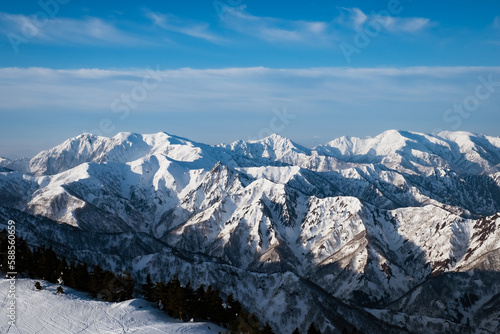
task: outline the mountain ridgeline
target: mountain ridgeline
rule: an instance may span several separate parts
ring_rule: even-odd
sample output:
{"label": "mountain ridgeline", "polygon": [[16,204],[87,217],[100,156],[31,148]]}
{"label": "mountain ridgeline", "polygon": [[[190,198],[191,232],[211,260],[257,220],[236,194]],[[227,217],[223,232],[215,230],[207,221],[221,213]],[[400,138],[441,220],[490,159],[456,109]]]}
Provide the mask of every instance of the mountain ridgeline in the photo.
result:
{"label": "mountain ridgeline", "polygon": [[175,274],[184,286],[188,281],[195,286],[212,284],[225,297],[232,295],[278,333],[306,332],[312,322],[324,334],[357,331],[368,333],[495,333],[500,331],[500,172],[500,138],[461,132],[444,132],[434,135],[391,130],[372,138],[342,137],[310,150],[276,134],[254,141],[237,141],[231,144],[207,145],[164,133],[146,135],[121,133],[112,138],[83,134],[29,159],[11,160],[0,157],[0,230],[10,219],[16,221],[16,230],[33,246],[50,246],[57,253],[78,261],[100,264],[102,268],[116,272],[130,272],[137,282],[144,283],[148,273],[155,282],[169,281]]}

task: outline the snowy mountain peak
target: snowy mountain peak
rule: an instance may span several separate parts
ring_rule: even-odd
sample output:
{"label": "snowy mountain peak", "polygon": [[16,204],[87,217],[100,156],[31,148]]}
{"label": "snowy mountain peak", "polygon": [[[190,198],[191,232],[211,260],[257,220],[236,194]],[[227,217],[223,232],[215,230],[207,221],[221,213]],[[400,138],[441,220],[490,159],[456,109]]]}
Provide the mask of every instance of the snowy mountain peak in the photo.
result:
{"label": "snowy mountain peak", "polygon": [[255,140],[250,142],[259,142],[274,143],[285,142],[289,142],[290,140],[276,133],[272,133],[272,134],[259,140]]}
{"label": "snowy mountain peak", "polygon": [[110,138],[97,136],[86,133],[67,140],[61,144],[51,149],[41,152],[30,160],[30,169],[33,174],[38,175],[47,175],[56,174],[75,167],[82,163],[91,162],[95,162],[99,163],[107,161],[117,161],[124,162],[128,157],[133,156],[138,157],[143,154],[146,148],[137,141],[128,141],[135,135],[123,136],[117,136]]}
{"label": "snowy mountain peak", "polygon": [[98,138],[98,136],[90,133],[82,133],[74,138],[74,140],[76,140],[80,139],[90,141],[94,140]]}
{"label": "snowy mountain peak", "polygon": [[253,159],[258,159],[259,164],[285,163],[287,164],[291,163],[295,165],[298,160],[307,160],[311,154],[311,150],[304,147],[293,142],[289,139],[276,134],[273,134],[260,140],[244,141],[236,141],[229,145],[223,144],[219,146],[225,150],[228,150],[236,161],[240,161],[242,157]]}
{"label": "snowy mountain peak", "polygon": [[388,130],[374,137],[361,138],[353,137],[341,137],[329,142],[323,146],[334,148],[338,150],[342,156],[355,156],[359,155],[380,156],[392,154],[406,145],[408,138],[399,131],[397,130]]}

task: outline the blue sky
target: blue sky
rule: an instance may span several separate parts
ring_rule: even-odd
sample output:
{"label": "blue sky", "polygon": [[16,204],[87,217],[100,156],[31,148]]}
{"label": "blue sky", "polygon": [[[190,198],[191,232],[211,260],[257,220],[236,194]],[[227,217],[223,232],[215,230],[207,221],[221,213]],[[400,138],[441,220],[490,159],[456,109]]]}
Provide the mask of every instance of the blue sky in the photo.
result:
{"label": "blue sky", "polygon": [[254,139],[276,132],[307,146],[320,144],[342,135],[371,136],[392,128],[430,133],[442,130],[463,130],[498,136],[500,96],[500,3],[496,1],[330,1],[262,1],[252,0],[107,2],[66,0],[3,2],[0,8],[0,157],[30,156],[85,131],[110,136],[122,131],[146,133],[164,131],[207,143],[230,142],[237,139]]}

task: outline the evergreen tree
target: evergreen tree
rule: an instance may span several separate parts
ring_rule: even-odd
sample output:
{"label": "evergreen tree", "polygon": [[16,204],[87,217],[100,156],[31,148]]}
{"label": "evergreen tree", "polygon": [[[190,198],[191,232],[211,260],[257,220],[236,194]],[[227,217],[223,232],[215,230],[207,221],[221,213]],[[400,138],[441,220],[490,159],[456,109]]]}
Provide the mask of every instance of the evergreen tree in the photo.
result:
{"label": "evergreen tree", "polygon": [[229,324],[236,320],[238,315],[241,311],[241,304],[237,301],[234,298],[233,293],[229,294],[229,295],[226,300],[226,304],[227,306],[225,312],[225,316],[224,323]]}
{"label": "evergreen tree", "polygon": [[248,314],[247,312],[241,311],[237,318],[231,326],[232,333],[240,333],[249,334],[260,333],[259,322],[255,314]]}
{"label": "evergreen tree", "polygon": [[187,320],[194,318],[195,308],[196,299],[195,292],[191,285],[191,282],[188,282],[188,283],[184,289],[184,297],[186,300],[186,312],[185,317],[186,315]]}
{"label": "evergreen tree", "polygon": [[84,262],[82,263],[78,263],[76,266],[74,275],[75,281],[75,288],[79,290],[88,291],[89,291],[90,277],[87,264]]}
{"label": "evergreen tree", "polygon": [[65,258],[62,258],[62,259],[58,261],[58,266],[56,270],[56,275],[57,273],[58,278],[63,279],[64,274],[67,270],[68,265]]}
{"label": "evergreen tree", "polygon": [[144,299],[148,301],[154,301],[153,297],[153,293],[154,285],[151,279],[151,277],[149,273],[148,273],[146,277],[146,283],[141,286],[142,288],[142,292],[144,296]]}
{"label": "evergreen tree", "polygon": [[167,299],[165,305],[165,309],[168,314],[173,317],[180,319],[184,319],[186,316],[187,305],[186,304],[185,292],[180,283],[176,275],[171,280],[167,285]]}
{"label": "evergreen tree", "polygon": [[39,259],[37,271],[42,278],[52,283],[55,283],[57,278],[59,277],[56,272],[58,265],[58,259],[56,254],[50,246],[48,249],[42,246],[39,251]]}
{"label": "evergreen tree", "polygon": [[300,332],[298,328],[296,328],[293,332],[292,334],[300,334]]}
{"label": "evergreen tree", "polygon": [[41,278],[45,279],[47,274],[46,271],[46,260],[45,251],[46,251],[44,246],[42,246],[37,249],[35,256],[36,256],[36,269],[35,269],[37,273]]}
{"label": "evergreen tree", "polygon": [[31,264],[32,268],[30,268],[32,273],[33,273],[33,277],[40,277],[40,274],[38,270],[39,266],[39,262],[40,256],[39,252],[37,248],[33,248],[35,249],[32,249],[32,257]]}
{"label": "evergreen tree", "polygon": [[68,286],[76,289],[76,266],[74,261],[71,261],[66,277],[66,285]]}
{"label": "evergreen tree", "polygon": [[164,304],[166,302],[167,296],[167,290],[165,282],[161,281],[155,284],[153,291],[153,301],[160,301]]}
{"label": "evergreen tree", "polygon": [[224,321],[225,310],[223,307],[223,300],[220,298],[218,290],[212,290],[211,284],[209,285],[205,294],[205,298],[206,306],[208,309],[208,318],[214,322],[220,324]]}
{"label": "evergreen tree", "polygon": [[90,280],[88,286],[88,290],[90,295],[94,298],[96,298],[99,292],[104,288],[103,283],[103,273],[102,269],[99,265],[95,265],[97,266],[94,266],[92,274],[90,274]]}
{"label": "evergreen tree", "polygon": [[24,239],[20,237],[17,237],[16,242],[16,272],[25,272],[30,276],[34,276],[33,267],[33,253]]}
{"label": "evergreen tree", "polygon": [[120,293],[120,300],[122,301],[132,299],[135,285],[134,281],[130,273],[129,272],[125,272],[124,276],[122,278],[121,282],[123,285],[122,290]]}
{"label": "evergreen tree", "polygon": [[200,285],[196,291],[195,292],[195,301],[193,309],[194,314],[192,316],[197,319],[206,319],[208,318],[207,311],[207,304],[205,300],[205,289],[204,285]]}
{"label": "evergreen tree", "polygon": [[263,334],[274,334],[274,332],[272,328],[267,321],[265,325],[263,328],[260,333]]}
{"label": "evergreen tree", "polygon": [[102,292],[102,296],[106,301],[111,302],[117,302],[119,299],[119,294],[120,290],[118,286],[117,285],[117,279],[113,273],[109,271],[105,271],[104,273],[104,277],[102,283],[103,289],[98,292],[98,294]]}
{"label": "evergreen tree", "polygon": [[321,334],[321,332],[315,327],[314,323],[311,323],[311,324],[308,329],[307,334]]}

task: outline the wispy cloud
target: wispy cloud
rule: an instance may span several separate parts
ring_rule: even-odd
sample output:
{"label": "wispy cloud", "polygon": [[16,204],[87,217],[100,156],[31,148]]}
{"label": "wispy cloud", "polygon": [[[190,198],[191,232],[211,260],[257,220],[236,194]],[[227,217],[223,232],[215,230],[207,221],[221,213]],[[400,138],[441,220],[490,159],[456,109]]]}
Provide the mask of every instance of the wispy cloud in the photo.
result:
{"label": "wispy cloud", "polygon": [[343,7],[338,9],[342,10],[340,14],[336,19],[336,21],[343,25],[347,26],[351,28],[358,28],[362,26],[367,20],[368,16],[363,13],[359,8],[347,8]]}
{"label": "wispy cloud", "polygon": [[496,16],[493,21],[492,26],[495,28],[500,28],[500,16]]}
{"label": "wispy cloud", "polygon": [[387,32],[392,34],[401,33],[417,33],[436,24],[429,19],[420,17],[403,17],[387,16],[376,14],[366,14],[358,8],[339,8],[340,12],[338,16],[329,21],[288,20],[279,18],[269,17],[263,17],[252,15],[246,9],[246,5],[235,7],[223,6],[221,15],[222,21],[228,28],[235,30],[243,34],[250,35],[271,42],[278,42],[299,43],[319,46],[328,45],[333,41],[338,41],[347,33],[353,30],[360,29],[366,24],[371,24],[376,23]]}
{"label": "wispy cloud", "polygon": [[222,22],[229,28],[244,34],[250,35],[271,42],[296,42],[314,44],[312,43],[324,42],[335,39],[335,34],[328,22],[318,21],[292,20],[288,20],[279,18],[254,16],[246,11],[246,6],[243,5],[238,7],[224,7],[222,14]]}
{"label": "wispy cloud", "polygon": [[487,28],[486,31],[481,34],[476,35],[476,39],[481,42],[480,43],[488,45],[492,45],[496,47],[500,46],[499,31],[500,33],[500,14],[499,16],[495,16],[492,21],[488,24],[486,28]]}
{"label": "wispy cloud", "polygon": [[147,11],[146,16],[157,26],[168,31],[174,32],[197,38],[205,40],[216,43],[219,43],[223,41],[223,39],[214,33],[210,31],[209,24],[205,23],[201,23],[183,20],[173,15],[169,14],[164,14],[156,12]]}
{"label": "wispy cloud", "polygon": [[387,31],[393,33],[415,33],[436,25],[436,23],[427,18],[419,17],[400,17],[376,14],[365,14],[360,8],[339,8],[347,14],[347,19],[345,19],[345,15],[341,15],[337,21],[342,23],[347,26],[351,26],[354,29],[360,29],[365,25],[379,25]]}
{"label": "wispy cloud", "polygon": [[[151,25],[135,26],[131,27],[124,22],[96,17],[73,18],[57,17],[42,19],[34,15],[12,14],[0,12],[0,32],[8,36],[16,35],[22,37],[28,36],[30,40],[40,43],[71,45],[121,46],[158,45],[158,40],[169,40],[171,36],[165,36],[162,31],[166,31],[218,44],[227,42],[229,38],[211,28],[208,23],[190,20],[185,20],[168,13],[162,13],[146,10],[145,15],[158,30],[151,32]],[[425,17],[406,17],[385,16],[377,14],[367,14],[358,8],[339,8],[340,13],[330,21],[291,20],[280,18],[251,15],[247,10],[245,5],[235,7],[223,6],[221,14],[222,22],[224,26],[241,34],[250,36],[273,43],[286,43],[318,47],[331,46],[336,42],[344,39],[347,34],[367,24],[376,23],[383,27],[386,32],[394,34],[409,33],[416,33],[436,24]],[[499,25],[496,18],[494,24]]]}
{"label": "wispy cloud", "polygon": [[16,35],[22,38],[28,38],[38,42],[55,44],[90,45],[132,45],[136,44],[145,45],[145,40],[116,27],[115,25],[100,18],[92,17],[86,17],[81,19],[65,18],[48,18],[41,24],[40,18],[33,15],[11,14],[0,12],[0,30],[4,35],[11,36]]}

